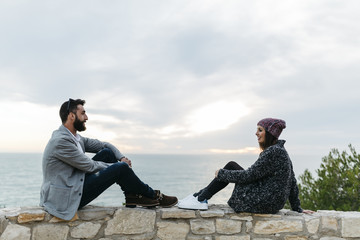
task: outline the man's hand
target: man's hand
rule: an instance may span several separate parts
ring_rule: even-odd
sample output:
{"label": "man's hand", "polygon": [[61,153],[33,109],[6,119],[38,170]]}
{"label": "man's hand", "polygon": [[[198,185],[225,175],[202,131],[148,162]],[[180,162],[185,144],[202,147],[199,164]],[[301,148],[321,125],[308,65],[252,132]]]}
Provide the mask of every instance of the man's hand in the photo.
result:
{"label": "man's hand", "polygon": [[120,162],[124,162],[128,164],[131,169],[132,167],[131,160],[130,160],[126,157],[124,157],[120,159]]}
{"label": "man's hand", "polygon": [[216,171],[215,174],[215,178],[219,177],[218,176],[218,174],[220,169]]}

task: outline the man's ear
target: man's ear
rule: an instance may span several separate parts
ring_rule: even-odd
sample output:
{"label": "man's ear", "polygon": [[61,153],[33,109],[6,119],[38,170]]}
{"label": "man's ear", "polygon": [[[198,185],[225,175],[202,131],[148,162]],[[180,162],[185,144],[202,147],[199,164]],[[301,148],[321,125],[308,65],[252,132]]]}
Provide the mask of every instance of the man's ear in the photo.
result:
{"label": "man's ear", "polygon": [[68,116],[68,120],[74,121],[75,119],[75,114],[72,112],[70,112]]}

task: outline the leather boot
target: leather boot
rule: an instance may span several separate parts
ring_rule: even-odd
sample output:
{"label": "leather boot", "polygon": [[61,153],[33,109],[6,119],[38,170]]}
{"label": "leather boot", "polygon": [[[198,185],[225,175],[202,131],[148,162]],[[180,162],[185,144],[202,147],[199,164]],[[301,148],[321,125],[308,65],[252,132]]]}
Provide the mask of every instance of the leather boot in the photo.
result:
{"label": "leather boot", "polygon": [[160,190],[154,190],[155,192],[155,199],[157,199],[160,207],[171,207],[177,204],[178,202],[178,201],[177,197],[173,196],[168,196],[160,192]]}
{"label": "leather boot", "polygon": [[126,204],[125,202],[126,207],[128,207],[133,208],[137,206],[150,207],[154,207],[159,205],[160,204],[158,200],[156,198],[154,199],[149,198],[144,196],[140,194],[127,193],[126,195],[125,193],[125,198]]}

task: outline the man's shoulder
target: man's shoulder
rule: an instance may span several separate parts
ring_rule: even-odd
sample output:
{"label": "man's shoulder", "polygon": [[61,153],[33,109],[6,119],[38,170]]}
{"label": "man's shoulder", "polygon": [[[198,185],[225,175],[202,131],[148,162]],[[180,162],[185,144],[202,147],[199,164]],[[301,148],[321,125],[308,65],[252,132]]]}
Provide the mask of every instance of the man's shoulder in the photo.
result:
{"label": "man's shoulder", "polygon": [[70,134],[66,129],[64,126],[60,126],[57,130],[54,130],[51,137],[49,141],[49,144],[53,144],[58,143],[64,141],[68,142],[69,140],[71,141],[72,139]]}

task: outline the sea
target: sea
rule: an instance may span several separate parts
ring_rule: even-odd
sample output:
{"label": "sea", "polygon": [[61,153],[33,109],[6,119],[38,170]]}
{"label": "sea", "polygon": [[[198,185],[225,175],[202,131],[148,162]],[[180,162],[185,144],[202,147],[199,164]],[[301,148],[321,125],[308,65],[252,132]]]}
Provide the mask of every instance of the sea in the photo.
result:
{"label": "sea", "polygon": [[[175,196],[181,199],[188,195],[198,191],[211,182],[215,175],[215,171],[225,166],[228,161],[236,161],[245,169],[251,166],[257,159],[257,155],[221,155],[217,154],[209,155],[181,155],[159,154],[127,154],[127,156],[132,162],[132,166],[134,171],[139,178],[154,189],[158,189],[165,194]],[[40,189],[42,182],[42,153],[0,153],[0,208],[7,208],[39,205]],[[90,203],[90,205],[105,206],[122,206],[125,200],[123,192],[117,184],[115,184]],[[221,204],[225,204],[230,197],[234,186],[231,182],[227,187],[213,197],[208,203]]]}

